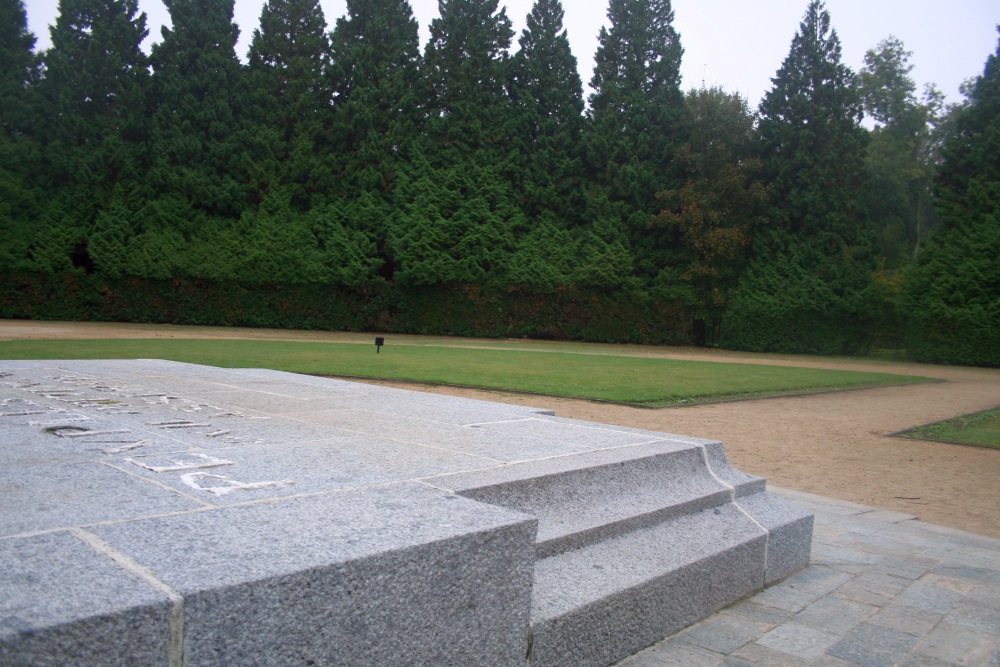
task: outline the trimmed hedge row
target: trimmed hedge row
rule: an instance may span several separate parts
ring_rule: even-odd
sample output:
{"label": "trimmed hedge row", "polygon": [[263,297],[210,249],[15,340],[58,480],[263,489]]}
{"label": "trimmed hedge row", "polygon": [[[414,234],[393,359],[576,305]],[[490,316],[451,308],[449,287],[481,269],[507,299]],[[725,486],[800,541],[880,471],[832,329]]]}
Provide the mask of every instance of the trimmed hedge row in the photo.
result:
{"label": "trimmed hedge row", "polygon": [[479,337],[524,337],[601,342],[686,345],[692,342],[692,317],[681,307],[638,295],[585,292],[571,288],[542,294],[516,289],[492,291],[472,286],[453,286],[405,289],[382,285],[361,289],[338,288],[322,285],[255,285],[188,279],[158,281],[134,278],[111,278],[94,274],[68,274],[60,277],[21,273],[6,275],[0,288],[0,318],[77,321],[107,321],[425,334]]}

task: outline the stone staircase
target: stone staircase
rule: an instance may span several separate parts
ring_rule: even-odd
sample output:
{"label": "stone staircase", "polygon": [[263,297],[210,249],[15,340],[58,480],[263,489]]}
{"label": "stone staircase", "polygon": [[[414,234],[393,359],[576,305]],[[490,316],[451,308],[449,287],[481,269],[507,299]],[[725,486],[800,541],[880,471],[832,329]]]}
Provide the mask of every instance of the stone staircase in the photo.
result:
{"label": "stone staircase", "polygon": [[807,565],[813,517],[789,506],[766,493],[764,480],[743,474],[730,466],[720,443],[693,444],[687,439],[675,442],[665,441],[575,455],[438,478],[433,482],[462,496],[533,516],[538,519],[528,657],[531,667],[563,665],[605,666],[623,658]]}

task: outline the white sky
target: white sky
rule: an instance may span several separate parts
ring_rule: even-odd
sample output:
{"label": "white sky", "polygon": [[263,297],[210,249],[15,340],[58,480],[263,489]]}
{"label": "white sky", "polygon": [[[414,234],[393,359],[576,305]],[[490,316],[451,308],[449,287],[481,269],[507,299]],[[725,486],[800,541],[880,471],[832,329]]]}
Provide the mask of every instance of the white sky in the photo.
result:
{"label": "white sky", "polygon": [[[912,53],[913,77],[921,90],[925,83],[935,83],[952,102],[961,99],[957,89],[963,80],[981,74],[987,58],[996,50],[1000,17],[1000,3],[995,0],[826,0],[826,5],[843,46],[843,61],[856,70],[862,66],[864,53],[890,34],[899,38]],[[786,55],[809,0],[673,0],[675,23],[685,50],[682,66],[683,88],[719,85],[732,92],[739,91],[755,106],[771,85],[771,80]],[[599,29],[606,23],[607,0],[563,0],[566,26],[585,86],[591,79]],[[57,0],[25,0],[30,29],[38,39],[38,49],[50,46],[48,27],[56,21]],[[234,20],[242,30],[236,53],[244,58],[253,30],[257,26],[263,0],[236,0]],[[140,11],[146,11],[150,37],[145,45],[160,40],[159,26],[170,21],[162,0],[139,0]],[[533,0],[500,0],[515,27],[514,50]],[[425,42],[430,21],[438,16],[438,0],[410,0]],[[346,12],[346,0],[320,0],[329,28]]]}

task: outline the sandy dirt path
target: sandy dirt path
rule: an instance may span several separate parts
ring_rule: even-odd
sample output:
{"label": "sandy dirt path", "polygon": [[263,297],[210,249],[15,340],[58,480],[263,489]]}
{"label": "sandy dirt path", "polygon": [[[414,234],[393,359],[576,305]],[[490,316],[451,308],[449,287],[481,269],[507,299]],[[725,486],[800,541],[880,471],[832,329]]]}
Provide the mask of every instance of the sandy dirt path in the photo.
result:
{"label": "sandy dirt path", "polygon": [[[924,520],[1000,538],[1000,451],[887,437],[893,433],[922,424],[1000,406],[1000,369],[979,369],[890,362],[876,362],[708,351],[699,349],[608,346],[638,356],[646,356],[865,370],[926,376],[941,381],[931,384],[889,387],[806,396],[754,400],[660,409],[643,409],[578,400],[401,383],[407,388],[553,409],[561,416],[722,440],[732,464],[746,472],[762,476],[775,485],[914,514]],[[240,338],[372,343],[373,335],[164,325],[0,321],[0,339],[148,337],[167,338]],[[430,344],[443,340],[468,346],[523,345],[533,348],[546,345],[537,341],[480,341],[388,335],[387,343]]]}

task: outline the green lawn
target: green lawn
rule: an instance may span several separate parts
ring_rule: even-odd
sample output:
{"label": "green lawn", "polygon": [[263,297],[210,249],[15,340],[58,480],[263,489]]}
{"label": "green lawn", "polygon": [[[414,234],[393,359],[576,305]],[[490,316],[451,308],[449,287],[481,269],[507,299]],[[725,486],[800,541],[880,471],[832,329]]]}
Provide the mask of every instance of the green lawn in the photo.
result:
{"label": "green lawn", "polygon": [[699,362],[601,354],[588,354],[396,344],[385,347],[378,355],[373,345],[342,343],[236,340],[152,339],[116,339],[112,340],[23,340],[0,342],[0,359],[159,358],[225,367],[260,367],[310,374],[396,379],[504,390],[509,390],[658,406],[694,403],[714,400],[770,396],[921,382],[928,379],[902,375],[732,363]]}
{"label": "green lawn", "polygon": [[912,429],[899,435],[910,438],[941,441],[995,448],[1000,448],[1000,408],[958,417],[949,420]]}

